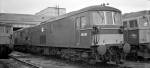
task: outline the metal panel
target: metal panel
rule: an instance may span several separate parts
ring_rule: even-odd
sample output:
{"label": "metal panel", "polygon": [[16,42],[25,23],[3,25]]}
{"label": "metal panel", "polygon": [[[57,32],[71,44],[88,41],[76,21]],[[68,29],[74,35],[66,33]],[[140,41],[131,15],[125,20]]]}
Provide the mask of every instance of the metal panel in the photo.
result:
{"label": "metal panel", "polygon": [[48,34],[46,34],[47,38],[47,45],[49,46],[64,47],[70,47],[74,46],[75,40],[75,33],[74,29],[75,31],[74,23],[74,19],[70,17],[69,17],[56,21],[50,23],[46,23],[45,25],[49,24],[47,25],[52,26],[50,30],[49,28],[45,29],[49,32],[45,32]]}
{"label": "metal panel", "polygon": [[8,36],[0,36],[0,44],[10,44],[10,40]]}
{"label": "metal panel", "polygon": [[150,43],[150,30],[148,29],[140,29],[139,32],[139,42],[142,43]]}
{"label": "metal panel", "polygon": [[118,44],[123,43],[123,34],[97,34],[92,37],[97,36],[98,44],[99,45],[112,44]]}
{"label": "metal panel", "polygon": [[31,45],[36,45],[40,44],[40,33],[39,26],[35,26],[37,27],[33,27],[31,30]]}
{"label": "metal panel", "polygon": [[80,33],[80,46],[79,47],[84,48],[88,48],[92,45],[91,42],[92,42],[91,39],[92,34],[91,36],[91,30],[81,30]]}
{"label": "metal panel", "polygon": [[[47,42],[47,46],[63,47],[67,47],[80,48],[86,48],[84,47],[88,48],[90,44],[89,45],[90,41],[88,41],[92,38],[89,37],[91,35],[88,33],[91,33],[90,31],[86,30],[81,31],[81,33],[85,33],[85,32],[89,34],[87,34],[88,36],[88,38],[82,37],[84,38],[80,38],[81,36],[80,31],[81,30],[77,30],[76,32],[75,25],[75,19],[77,15],[69,17],[68,17],[58,20],[52,22],[46,23],[43,25],[47,25],[46,34]],[[78,38],[82,39],[80,40],[76,38]],[[75,33],[78,32],[77,34]],[[78,41],[78,45],[77,43]],[[82,44],[79,44],[80,43]]]}
{"label": "metal panel", "polygon": [[133,29],[135,30],[125,30],[124,33],[124,40],[130,44],[133,45],[138,45],[139,43],[139,33],[138,29]]}
{"label": "metal panel", "polygon": [[40,35],[40,44],[46,44],[46,35]]}

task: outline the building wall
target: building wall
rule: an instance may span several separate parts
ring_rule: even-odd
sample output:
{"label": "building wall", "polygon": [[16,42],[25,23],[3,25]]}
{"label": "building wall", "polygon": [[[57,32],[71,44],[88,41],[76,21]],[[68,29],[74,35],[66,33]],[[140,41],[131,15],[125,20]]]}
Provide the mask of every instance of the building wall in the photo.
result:
{"label": "building wall", "polygon": [[46,20],[57,16],[62,15],[66,13],[66,9],[64,8],[53,7],[49,7],[45,9],[40,11],[41,12],[36,13],[35,15],[42,17],[41,18]]}
{"label": "building wall", "polygon": [[[20,28],[29,27],[40,24],[42,21],[45,21],[39,17],[40,16],[26,14],[19,14],[5,13],[0,13],[0,23],[3,23],[12,25],[15,30],[19,29]],[[15,29],[16,28],[18,29]]]}
{"label": "building wall", "polygon": [[66,13],[66,9],[64,8],[49,7],[39,12],[34,15],[26,14],[20,14],[6,13],[0,13],[0,23],[2,23],[9,24],[13,26],[14,30],[17,30],[21,28],[35,26],[33,25],[37,25],[44,21],[57,16],[62,15]]}

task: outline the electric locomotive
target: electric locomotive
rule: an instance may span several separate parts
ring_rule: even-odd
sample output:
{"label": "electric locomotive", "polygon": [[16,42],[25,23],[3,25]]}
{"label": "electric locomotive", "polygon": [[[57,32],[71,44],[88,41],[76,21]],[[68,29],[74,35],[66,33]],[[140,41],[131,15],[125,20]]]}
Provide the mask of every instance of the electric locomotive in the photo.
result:
{"label": "electric locomotive", "polygon": [[12,50],[13,46],[12,32],[13,30],[12,31],[12,26],[7,24],[1,23],[0,24],[0,58],[8,58],[8,54],[10,54]]}
{"label": "electric locomotive", "polygon": [[50,19],[44,22],[39,25],[32,27],[22,29],[15,32],[14,31],[15,45],[15,49],[20,51],[36,53],[46,55],[58,55],[64,58],[69,59],[74,61],[79,60],[81,60],[92,63],[103,61],[101,62],[111,62],[120,63],[124,55],[130,51],[130,46],[128,43],[124,43],[123,35],[122,20],[121,11],[118,9],[112,7],[99,5],[95,5],[97,6],[92,6],[85,8],[69,13]]}
{"label": "electric locomotive", "polygon": [[131,57],[131,56],[137,59],[145,59],[150,58],[150,11],[142,11],[138,12],[128,13],[123,15],[123,19],[124,31],[125,31],[124,33],[124,37],[125,41],[129,43],[130,45],[131,43],[131,51],[128,56]]}

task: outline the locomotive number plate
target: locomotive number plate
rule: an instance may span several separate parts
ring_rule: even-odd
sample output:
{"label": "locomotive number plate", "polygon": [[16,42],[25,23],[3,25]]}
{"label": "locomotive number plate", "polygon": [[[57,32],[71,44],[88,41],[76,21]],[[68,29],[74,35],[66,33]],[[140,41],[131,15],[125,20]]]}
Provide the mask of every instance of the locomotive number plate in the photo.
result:
{"label": "locomotive number plate", "polygon": [[81,36],[87,36],[87,33],[81,33]]}

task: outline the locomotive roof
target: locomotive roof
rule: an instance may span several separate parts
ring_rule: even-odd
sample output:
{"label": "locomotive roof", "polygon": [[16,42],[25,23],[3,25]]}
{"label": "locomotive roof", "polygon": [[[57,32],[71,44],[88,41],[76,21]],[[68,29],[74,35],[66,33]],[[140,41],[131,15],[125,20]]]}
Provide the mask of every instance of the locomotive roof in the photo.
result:
{"label": "locomotive roof", "polygon": [[134,12],[123,14],[123,19],[136,17],[147,15],[150,15],[150,11],[146,10],[144,11]]}
{"label": "locomotive roof", "polygon": [[[50,20],[44,21],[46,23],[47,23],[51,21],[59,20],[60,19],[70,16],[80,13],[88,11],[97,11],[95,10],[100,11],[111,11],[120,12],[120,13],[122,12],[118,9],[111,7],[107,6],[95,5],[96,6],[92,6],[81,9],[80,10],[71,12],[63,15],[52,18],[48,19]],[[27,29],[27,28],[24,28],[20,29],[14,32],[25,30],[23,29]],[[40,25],[36,25],[31,27],[27,27],[29,28],[33,28],[32,27],[38,26]],[[43,24],[45,23],[41,23]]]}
{"label": "locomotive roof", "polygon": [[95,5],[97,6],[92,6],[84,8],[79,10],[79,12],[80,12],[84,11],[82,12],[87,11],[92,11],[96,10],[103,11],[111,11],[122,12],[120,10],[112,7],[107,6]]}
{"label": "locomotive roof", "polygon": [[120,10],[109,6],[95,5],[96,6],[92,6],[81,9],[80,10],[71,12],[60,16],[54,17],[56,18],[51,18],[48,20],[44,22],[47,22],[53,21],[57,20],[70,16],[80,13],[88,11],[111,11],[120,12],[121,14],[121,11]]}

